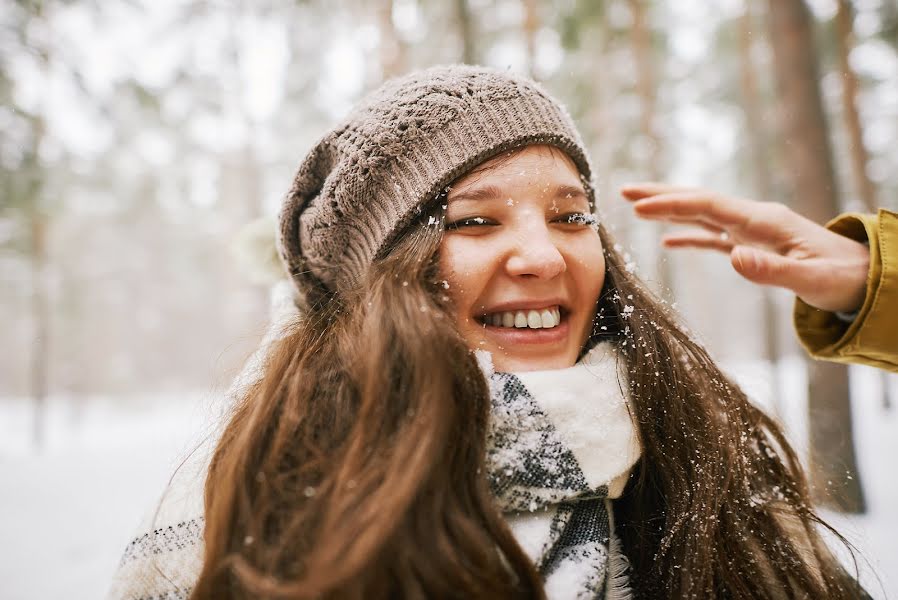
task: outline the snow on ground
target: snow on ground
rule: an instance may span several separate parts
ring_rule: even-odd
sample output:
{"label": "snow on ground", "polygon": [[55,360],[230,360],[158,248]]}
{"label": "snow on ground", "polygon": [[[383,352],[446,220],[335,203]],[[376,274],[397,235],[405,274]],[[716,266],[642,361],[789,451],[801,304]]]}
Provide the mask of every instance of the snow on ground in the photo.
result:
{"label": "snow on ground", "polygon": [[[120,555],[143,515],[154,504],[179,460],[208,428],[215,412],[208,396],[193,395],[176,398],[129,399],[126,407],[112,399],[80,400],[81,411],[73,410],[74,400],[61,398],[50,403],[46,447],[38,453],[31,448],[32,415],[27,401],[0,399],[0,538],[5,542],[0,550],[0,598],[5,600],[90,599],[103,598]],[[862,479],[871,511],[861,517],[827,516],[861,551],[862,580],[874,598],[898,598],[898,554],[891,543],[898,533],[898,482],[892,462],[898,454],[898,405],[887,412],[881,407],[879,387],[882,380],[873,369],[853,369],[854,423]],[[786,362],[781,388],[791,400],[780,412],[797,446],[803,446],[804,373],[799,360]],[[769,397],[770,378],[763,364],[738,364],[729,369],[744,387],[764,405]],[[898,376],[889,376],[893,401],[898,404]]]}
{"label": "snow on ground", "polygon": [[0,537],[4,542],[0,554],[0,598],[5,600],[92,599],[104,598],[119,557],[135,531],[142,515],[150,508],[161,493],[190,440],[197,439],[210,421],[205,401],[195,396],[182,398],[148,399],[124,409],[108,399],[88,401],[79,416],[63,400],[49,404],[47,447],[38,454],[29,448],[32,421],[28,403],[12,400],[0,400]]}

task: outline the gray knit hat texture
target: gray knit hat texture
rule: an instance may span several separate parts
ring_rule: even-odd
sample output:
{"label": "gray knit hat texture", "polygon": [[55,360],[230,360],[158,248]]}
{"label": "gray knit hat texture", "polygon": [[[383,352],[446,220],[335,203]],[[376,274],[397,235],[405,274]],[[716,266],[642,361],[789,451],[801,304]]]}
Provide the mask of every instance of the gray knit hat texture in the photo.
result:
{"label": "gray knit hat texture", "polygon": [[564,151],[578,167],[588,194],[592,201],[591,169],[584,145],[567,111],[535,82],[520,75],[480,67],[456,65],[435,67],[390,80],[361,100],[344,121],[320,139],[301,164],[280,213],[279,252],[300,293],[299,302],[305,308],[358,282],[372,262],[386,252],[390,245],[449,184],[479,164],[503,152],[533,144],[553,145]]}

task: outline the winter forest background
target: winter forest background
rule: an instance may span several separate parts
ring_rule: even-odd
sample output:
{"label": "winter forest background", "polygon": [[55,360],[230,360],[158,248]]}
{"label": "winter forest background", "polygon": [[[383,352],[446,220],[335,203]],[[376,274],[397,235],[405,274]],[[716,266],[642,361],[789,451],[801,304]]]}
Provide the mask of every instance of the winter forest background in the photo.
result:
{"label": "winter forest background", "polygon": [[530,73],[566,102],[593,152],[602,215],[649,283],[681,311],[686,322],[758,401],[780,417],[805,455],[817,496],[828,514],[861,549],[863,580],[874,597],[898,596],[897,486],[892,458],[898,451],[898,377],[869,369],[807,363],[792,336],[789,295],[758,289],[740,280],[721,256],[658,253],[659,226],[636,222],[616,190],[624,182],[657,179],[788,204],[821,223],[845,210],[898,209],[898,0],[678,0],[674,2],[639,0],[343,0],[179,1],[175,0],[5,1],[0,4],[0,535],[0,598],[101,598],[121,551],[192,439],[207,427],[218,400],[264,332],[271,286],[279,276],[272,252],[274,215],[304,152],[364,93],[386,77],[433,64],[463,61]]}

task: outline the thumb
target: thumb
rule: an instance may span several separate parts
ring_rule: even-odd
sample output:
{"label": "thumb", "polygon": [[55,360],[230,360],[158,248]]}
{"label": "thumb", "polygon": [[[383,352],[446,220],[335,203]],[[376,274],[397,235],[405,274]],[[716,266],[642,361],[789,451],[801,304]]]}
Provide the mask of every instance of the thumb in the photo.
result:
{"label": "thumb", "polygon": [[738,273],[750,281],[761,284],[772,285],[785,288],[797,293],[808,288],[814,278],[808,265],[797,260],[754,247],[740,245],[734,247],[730,254],[731,264]]}

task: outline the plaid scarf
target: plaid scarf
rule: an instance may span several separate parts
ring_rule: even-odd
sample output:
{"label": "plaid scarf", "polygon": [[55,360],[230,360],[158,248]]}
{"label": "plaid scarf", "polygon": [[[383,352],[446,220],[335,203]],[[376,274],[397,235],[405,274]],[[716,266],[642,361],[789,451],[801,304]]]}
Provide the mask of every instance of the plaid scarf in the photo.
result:
{"label": "plaid scarf", "polygon": [[610,499],[620,495],[640,451],[626,402],[626,381],[613,346],[606,344],[595,347],[583,360],[570,369],[512,374],[493,372],[488,359],[480,362],[490,382],[492,406],[487,459],[490,486],[519,543],[535,563],[545,582],[547,596],[552,599],[630,598],[626,561],[614,533]]}

